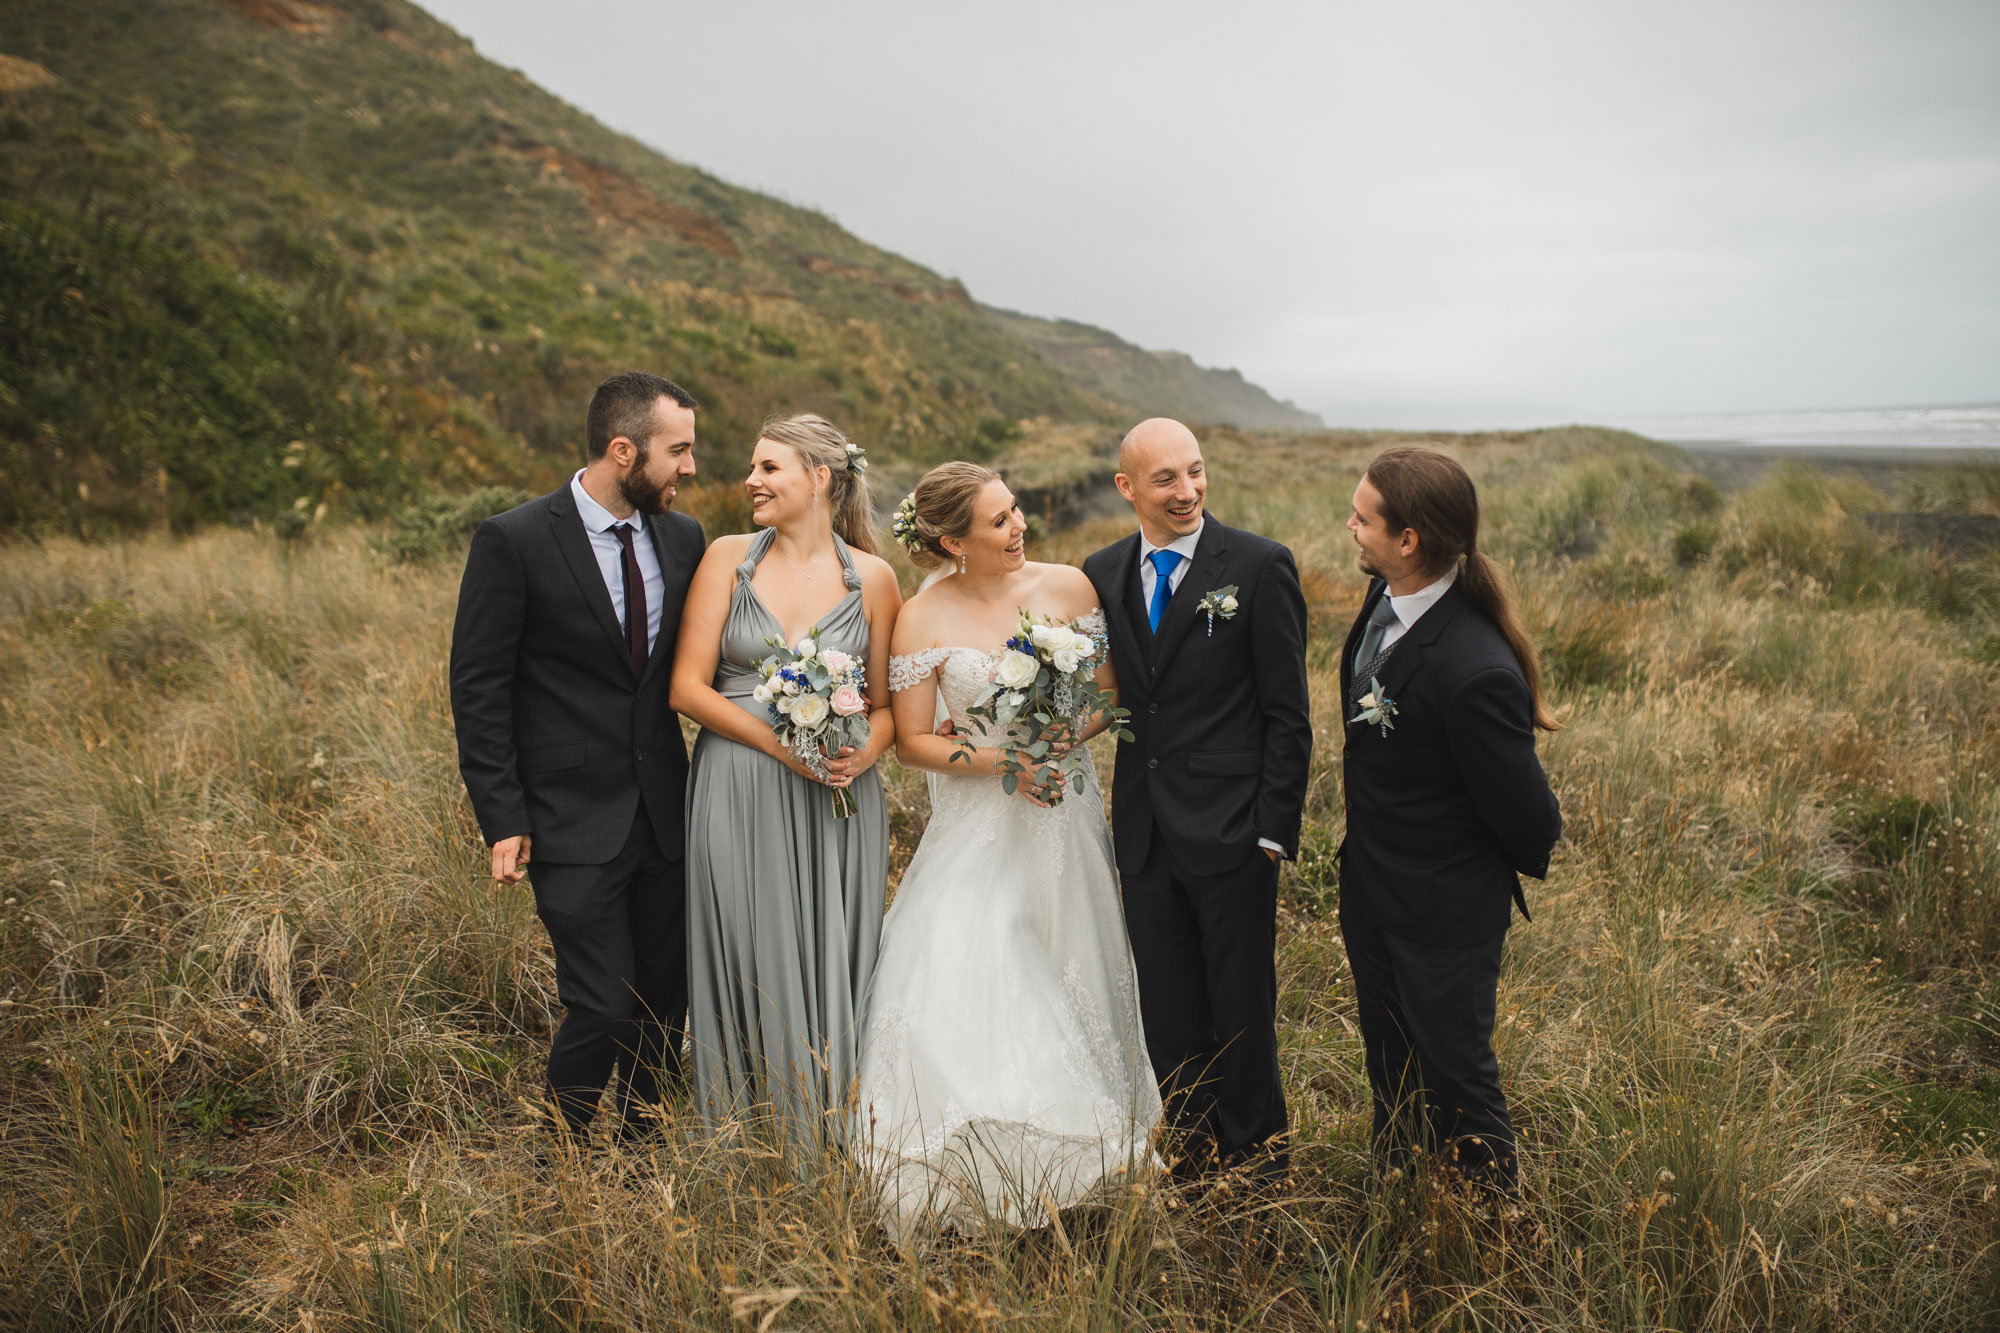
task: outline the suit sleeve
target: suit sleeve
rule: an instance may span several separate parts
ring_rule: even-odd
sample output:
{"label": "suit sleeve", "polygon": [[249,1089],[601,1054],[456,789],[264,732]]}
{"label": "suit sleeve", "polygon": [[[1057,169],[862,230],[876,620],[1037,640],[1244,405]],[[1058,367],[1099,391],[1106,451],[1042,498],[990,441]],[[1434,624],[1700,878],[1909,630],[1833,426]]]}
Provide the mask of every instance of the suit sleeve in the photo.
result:
{"label": "suit sleeve", "polygon": [[516,764],[513,687],[526,609],[525,578],[518,553],[500,525],[489,519],[475,531],[461,586],[450,651],[450,691],[460,769],[480,828],[489,845],[512,836],[532,833]]}
{"label": "suit sleeve", "polygon": [[1256,809],[1257,836],[1278,843],[1287,859],[1296,859],[1313,739],[1308,682],[1305,663],[1306,607],[1294,558],[1289,550],[1280,546],[1261,572],[1250,629],[1257,693],[1263,716],[1264,752]]}
{"label": "suit sleeve", "polygon": [[1446,731],[1449,745],[1482,821],[1492,830],[1515,872],[1545,879],[1553,849],[1562,832],[1560,809],[1536,753],[1532,701],[1523,679],[1506,667],[1492,667],[1471,677],[1458,690],[1448,708]]}

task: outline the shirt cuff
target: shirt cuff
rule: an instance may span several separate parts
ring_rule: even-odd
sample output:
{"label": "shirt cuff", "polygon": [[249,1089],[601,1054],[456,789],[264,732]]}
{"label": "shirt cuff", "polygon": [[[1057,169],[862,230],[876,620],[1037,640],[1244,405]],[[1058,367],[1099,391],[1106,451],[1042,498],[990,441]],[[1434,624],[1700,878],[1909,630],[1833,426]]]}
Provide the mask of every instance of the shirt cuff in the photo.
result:
{"label": "shirt cuff", "polygon": [[1277,854],[1277,858],[1282,861],[1288,859],[1284,848],[1279,844],[1271,840],[1260,838],[1257,845],[1262,849],[1266,849]]}

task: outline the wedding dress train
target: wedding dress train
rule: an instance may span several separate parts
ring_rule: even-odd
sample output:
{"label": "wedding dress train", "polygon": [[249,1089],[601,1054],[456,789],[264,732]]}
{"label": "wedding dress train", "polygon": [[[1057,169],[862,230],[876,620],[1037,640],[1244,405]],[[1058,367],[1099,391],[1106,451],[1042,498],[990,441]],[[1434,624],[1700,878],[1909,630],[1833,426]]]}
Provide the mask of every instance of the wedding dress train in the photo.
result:
{"label": "wedding dress train", "polygon": [[[854,1145],[882,1183],[885,1225],[900,1239],[927,1229],[1041,1225],[1109,1180],[1152,1160],[1148,1140],[1162,1110],[1140,1023],[1135,972],[1123,923],[1103,798],[1087,753],[1060,804],[1047,810],[1005,793],[995,777],[934,775],[930,822],[885,920],[860,1062]],[[965,715],[988,692],[993,653],[954,646],[890,660],[891,690],[908,689],[936,671],[940,698],[961,734],[992,743]],[[1094,612],[1083,627],[1101,636],[1102,615]]]}

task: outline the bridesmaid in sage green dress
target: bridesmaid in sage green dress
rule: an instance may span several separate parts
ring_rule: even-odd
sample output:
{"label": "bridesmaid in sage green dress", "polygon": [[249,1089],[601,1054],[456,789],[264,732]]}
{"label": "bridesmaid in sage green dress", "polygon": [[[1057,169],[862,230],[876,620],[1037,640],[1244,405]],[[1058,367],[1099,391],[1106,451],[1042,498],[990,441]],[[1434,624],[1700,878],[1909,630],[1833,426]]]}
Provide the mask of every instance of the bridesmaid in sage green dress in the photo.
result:
{"label": "bridesmaid in sage green dress", "polygon": [[[831,423],[809,413],[765,423],[746,484],[759,534],[719,538],[710,546],[686,598],[672,681],[671,706],[700,725],[689,777],[687,855],[690,1026],[697,1107],[711,1127],[772,1117],[780,1145],[809,1154],[841,1144],[884,910],[888,846],[886,808],[875,761],[894,744],[886,662],[900,596],[894,570],[875,554],[862,456]],[[768,709],[751,698],[772,638],[794,644],[808,633],[866,663],[871,733],[865,746],[829,758],[824,783],[777,742]],[[858,808],[847,819],[834,817],[830,801],[835,787],[848,789]]]}

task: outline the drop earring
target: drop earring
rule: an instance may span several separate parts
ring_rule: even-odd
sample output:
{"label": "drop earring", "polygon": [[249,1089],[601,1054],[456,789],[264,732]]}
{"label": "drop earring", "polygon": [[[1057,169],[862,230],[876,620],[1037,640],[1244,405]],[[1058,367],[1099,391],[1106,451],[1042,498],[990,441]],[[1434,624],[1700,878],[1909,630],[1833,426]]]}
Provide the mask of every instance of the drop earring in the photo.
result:
{"label": "drop earring", "polygon": [[962,551],[959,557],[959,572],[962,576],[966,571],[966,558]]}

